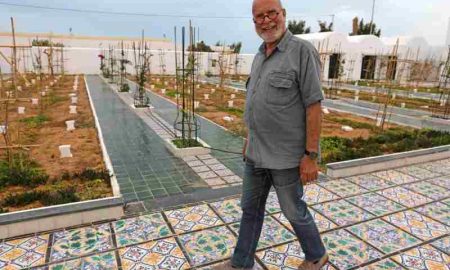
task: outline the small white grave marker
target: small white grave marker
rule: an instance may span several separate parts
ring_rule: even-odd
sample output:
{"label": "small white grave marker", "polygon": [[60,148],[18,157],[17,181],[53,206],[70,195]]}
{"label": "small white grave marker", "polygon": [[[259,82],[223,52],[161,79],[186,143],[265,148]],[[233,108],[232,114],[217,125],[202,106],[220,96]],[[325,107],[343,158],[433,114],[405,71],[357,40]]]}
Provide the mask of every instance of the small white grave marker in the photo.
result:
{"label": "small white grave marker", "polygon": [[71,114],[76,114],[77,112],[77,106],[70,105],[72,106],[69,106],[70,111],[68,112]]}
{"label": "small white grave marker", "polygon": [[348,132],[353,131],[353,128],[349,126],[348,126],[345,125],[341,127],[342,130]]}
{"label": "small white grave marker", "polygon": [[6,126],[4,125],[0,125],[0,134],[5,134],[6,132]]}
{"label": "small white grave marker", "polygon": [[59,148],[60,154],[60,158],[64,158],[73,157],[73,156],[70,149],[71,147],[71,145],[60,145]]}
{"label": "small white grave marker", "polygon": [[233,121],[233,118],[229,116],[225,116],[224,115],[223,120],[229,122]]}
{"label": "small white grave marker", "polygon": [[22,87],[21,86],[17,86],[17,89],[18,91],[22,91]]}
{"label": "small white grave marker", "polygon": [[200,103],[199,101],[194,101],[194,107],[195,109],[199,107]]}
{"label": "small white grave marker", "polygon": [[18,107],[18,114],[24,114],[25,112],[25,107]]}
{"label": "small white grave marker", "polygon": [[150,87],[152,90],[155,89],[155,85],[151,84],[153,85],[150,85]]}
{"label": "small white grave marker", "polygon": [[166,89],[161,89],[161,93],[164,94],[166,93]]}
{"label": "small white grave marker", "polygon": [[38,103],[39,99],[37,98],[33,98],[31,99],[32,105],[38,105]]}
{"label": "small white grave marker", "polygon": [[401,108],[405,108],[405,103],[401,103]]}
{"label": "small white grave marker", "polygon": [[74,96],[72,96],[71,99],[71,104],[77,104],[78,100],[78,97]]}
{"label": "small white grave marker", "polygon": [[233,99],[235,98],[235,94],[231,94],[230,98],[231,96],[231,99]]}
{"label": "small white grave marker", "polygon": [[75,121],[76,120],[67,120],[69,121],[65,121],[67,129],[66,127],[67,132],[68,131],[76,130],[75,129],[75,125],[74,127]]}
{"label": "small white grave marker", "polygon": [[204,94],[204,99],[207,100],[209,99],[209,94]]}
{"label": "small white grave marker", "polygon": [[323,107],[322,108],[322,112],[325,114],[329,114],[330,113],[328,109],[329,108]]}
{"label": "small white grave marker", "polygon": [[233,100],[229,100],[228,102],[228,106],[229,108],[233,108]]}
{"label": "small white grave marker", "polygon": [[354,99],[355,102],[358,102],[359,100],[359,96],[355,96]]}
{"label": "small white grave marker", "polygon": [[215,90],[213,87],[211,90],[211,94],[212,94],[216,91]]}

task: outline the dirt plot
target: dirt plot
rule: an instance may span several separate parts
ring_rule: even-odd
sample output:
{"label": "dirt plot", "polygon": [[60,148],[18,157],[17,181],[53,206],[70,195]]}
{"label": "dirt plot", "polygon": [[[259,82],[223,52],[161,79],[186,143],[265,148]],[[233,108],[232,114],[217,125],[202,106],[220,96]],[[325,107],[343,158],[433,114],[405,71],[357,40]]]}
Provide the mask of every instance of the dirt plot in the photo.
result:
{"label": "dirt plot", "polygon": [[[56,191],[70,187],[75,188],[75,197],[80,200],[99,198],[113,196],[108,179],[80,179],[79,174],[89,169],[100,171],[105,170],[98,136],[85,84],[84,78],[81,74],[78,79],[78,88],[75,92],[73,88],[75,75],[66,75],[47,90],[46,95],[42,96],[41,92],[45,89],[44,85],[49,85],[50,78],[45,79],[33,86],[18,93],[19,100],[8,103],[8,117],[10,138],[13,145],[34,145],[27,151],[14,149],[14,156],[21,154],[30,162],[36,162],[39,169],[49,177],[46,183],[31,188],[25,185],[0,185],[0,207],[11,211],[42,206],[40,202],[36,201],[23,205],[5,207],[4,200],[9,194],[19,195],[31,190],[36,192],[48,190]],[[71,145],[72,158],[60,158],[59,145]],[[67,131],[65,121],[75,120],[75,130]],[[71,104],[71,93],[76,93],[78,98],[77,104]],[[77,114],[69,114],[69,105],[76,105]],[[29,98],[39,98],[39,104],[33,106]],[[17,107],[25,107],[25,114],[18,114]],[[4,103],[1,114],[1,122],[5,120]],[[2,160],[6,161],[6,152],[2,150]],[[0,138],[0,147],[5,145],[5,141]]]}

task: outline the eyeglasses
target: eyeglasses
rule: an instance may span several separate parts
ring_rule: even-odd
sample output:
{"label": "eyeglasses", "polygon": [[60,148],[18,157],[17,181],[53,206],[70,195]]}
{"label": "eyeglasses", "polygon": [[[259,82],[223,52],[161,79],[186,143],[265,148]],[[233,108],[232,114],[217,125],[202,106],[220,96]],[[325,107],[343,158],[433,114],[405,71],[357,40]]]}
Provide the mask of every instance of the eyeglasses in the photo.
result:
{"label": "eyeglasses", "polygon": [[267,17],[271,20],[275,20],[278,16],[280,12],[281,11],[272,10],[268,12],[263,14],[260,14],[253,18],[253,22],[256,24],[260,24],[264,23],[265,18]]}

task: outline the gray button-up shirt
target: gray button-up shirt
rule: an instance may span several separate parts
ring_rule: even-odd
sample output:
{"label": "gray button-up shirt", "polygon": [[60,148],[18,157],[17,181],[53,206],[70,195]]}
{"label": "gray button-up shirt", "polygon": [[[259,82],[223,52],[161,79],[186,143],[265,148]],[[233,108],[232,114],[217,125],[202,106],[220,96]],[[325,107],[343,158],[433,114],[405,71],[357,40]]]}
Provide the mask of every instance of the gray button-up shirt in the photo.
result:
{"label": "gray button-up shirt", "polygon": [[297,167],[305,151],[306,143],[306,107],[323,99],[320,80],[320,61],[318,53],[311,43],[293,36],[288,29],[270,57],[266,57],[264,43],[260,46],[259,51],[256,55],[252,64],[251,73],[246,85],[247,91],[244,119],[249,131],[249,140],[247,144],[246,157],[255,163],[255,167],[273,169],[284,169]]}

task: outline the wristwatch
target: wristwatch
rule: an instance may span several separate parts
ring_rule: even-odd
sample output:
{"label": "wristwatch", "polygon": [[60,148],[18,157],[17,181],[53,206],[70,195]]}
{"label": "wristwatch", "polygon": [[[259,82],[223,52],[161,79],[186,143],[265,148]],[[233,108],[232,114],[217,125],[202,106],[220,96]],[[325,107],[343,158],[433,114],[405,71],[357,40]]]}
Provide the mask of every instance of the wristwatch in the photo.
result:
{"label": "wristwatch", "polygon": [[318,153],[316,152],[311,152],[307,150],[305,150],[305,155],[310,156],[308,157],[312,160],[317,160],[318,157]]}

